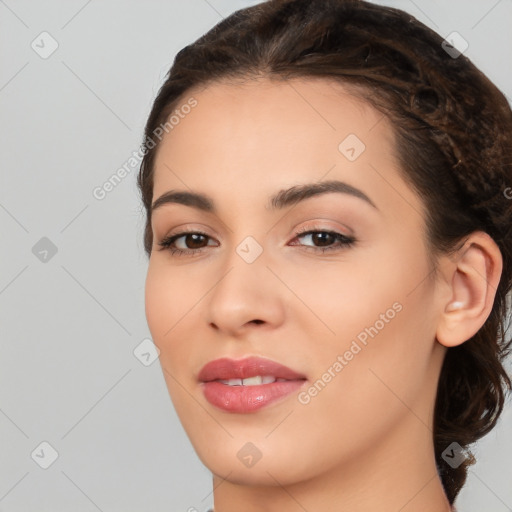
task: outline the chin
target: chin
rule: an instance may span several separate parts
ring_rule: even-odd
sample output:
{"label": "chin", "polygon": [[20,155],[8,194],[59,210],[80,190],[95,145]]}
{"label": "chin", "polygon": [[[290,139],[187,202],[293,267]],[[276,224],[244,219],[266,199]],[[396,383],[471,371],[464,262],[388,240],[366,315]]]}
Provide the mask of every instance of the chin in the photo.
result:
{"label": "chin", "polygon": [[[295,450],[274,449],[268,444],[260,450],[256,447],[257,441],[252,445],[249,441],[243,440],[231,439],[223,444],[217,443],[214,451],[211,446],[194,448],[202,463],[214,474],[235,484],[255,486],[264,486],[287,485],[311,478],[315,472],[315,464],[309,464],[304,453],[299,453]],[[283,440],[276,440],[279,446],[283,447]]]}

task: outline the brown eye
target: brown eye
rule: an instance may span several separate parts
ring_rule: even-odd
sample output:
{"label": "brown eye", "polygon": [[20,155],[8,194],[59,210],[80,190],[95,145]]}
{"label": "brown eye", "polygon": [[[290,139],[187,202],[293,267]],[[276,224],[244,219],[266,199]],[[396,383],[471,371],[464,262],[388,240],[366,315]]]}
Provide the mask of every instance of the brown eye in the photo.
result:
{"label": "brown eye", "polygon": [[327,246],[332,244],[335,240],[335,238],[333,234],[326,232],[316,232],[311,235],[311,240],[318,246]]}
{"label": "brown eye", "polygon": [[184,238],[186,247],[190,249],[194,249],[199,248],[205,246],[203,245],[202,245],[207,237],[204,235],[197,233],[191,233],[180,237]]}
{"label": "brown eye", "polygon": [[346,247],[348,247],[355,243],[355,239],[336,232],[317,229],[312,229],[307,231],[302,231],[297,233],[296,240],[303,239],[301,244],[292,244],[295,245],[303,245],[306,250],[317,250],[323,252],[334,250],[340,250]]}
{"label": "brown eye", "polygon": [[200,251],[208,245],[216,245],[215,243],[209,244],[209,242],[214,240],[209,235],[199,232],[181,232],[163,239],[159,244],[161,248],[169,250],[172,254],[179,255],[192,254]]}

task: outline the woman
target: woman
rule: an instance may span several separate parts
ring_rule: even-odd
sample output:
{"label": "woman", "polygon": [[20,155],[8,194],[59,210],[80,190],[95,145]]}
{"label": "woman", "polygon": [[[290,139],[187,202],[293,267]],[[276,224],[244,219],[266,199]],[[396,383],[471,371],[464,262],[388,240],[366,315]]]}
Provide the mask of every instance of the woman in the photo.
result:
{"label": "woman", "polygon": [[214,512],[322,510],[429,512],[451,510],[474,458],[467,447],[494,428],[512,384],[502,364],[512,344],[504,334],[511,280],[512,112],[503,94],[453,45],[403,11],[354,0],[272,0],[233,13],[197,41],[179,52],[148,117],[139,183],[146,212],[145,249],[150,257],[146,285],[146,314],[172,401],[199,458],[213,472]]}

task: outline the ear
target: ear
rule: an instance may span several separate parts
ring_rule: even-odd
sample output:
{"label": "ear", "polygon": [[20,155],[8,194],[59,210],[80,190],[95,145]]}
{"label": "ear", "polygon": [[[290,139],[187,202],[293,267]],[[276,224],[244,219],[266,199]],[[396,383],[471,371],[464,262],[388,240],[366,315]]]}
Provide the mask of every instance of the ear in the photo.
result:
{"label": "ear", "polygon": [[440,317],[436,333],[436,337],[440,344],[449,347],[459,345],[471,338],[484,324],[491,312],[502,271],[503,262],[501,253],[496,243],[486,232],[476,231],[470,235],[444,270],[445,276],[450,285],[448,296],[442,303],[443,310]]}

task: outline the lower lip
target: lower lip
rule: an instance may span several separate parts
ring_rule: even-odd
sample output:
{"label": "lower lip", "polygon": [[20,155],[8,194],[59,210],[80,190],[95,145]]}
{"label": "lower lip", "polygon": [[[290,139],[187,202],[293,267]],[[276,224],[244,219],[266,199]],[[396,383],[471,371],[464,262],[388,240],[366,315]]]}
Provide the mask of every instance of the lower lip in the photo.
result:
{"label": "lower lip", "polygon": [[303,386],[306,380],[287,380],[266,384],[250,386],[230,386],[217,381],[203,382],[202,387],[205,398],[213,405],[227,412],[240,413],[249,413],[260,409],[296,391]]}

